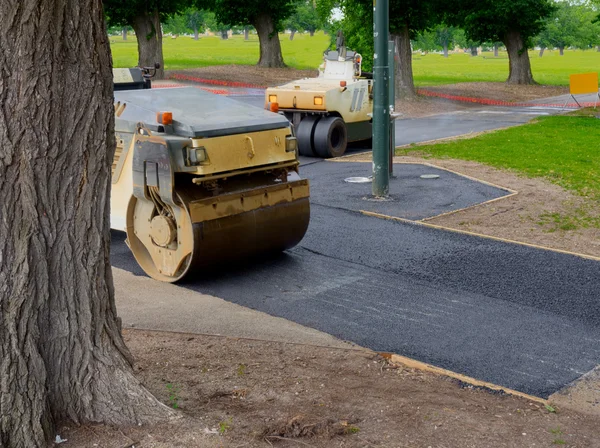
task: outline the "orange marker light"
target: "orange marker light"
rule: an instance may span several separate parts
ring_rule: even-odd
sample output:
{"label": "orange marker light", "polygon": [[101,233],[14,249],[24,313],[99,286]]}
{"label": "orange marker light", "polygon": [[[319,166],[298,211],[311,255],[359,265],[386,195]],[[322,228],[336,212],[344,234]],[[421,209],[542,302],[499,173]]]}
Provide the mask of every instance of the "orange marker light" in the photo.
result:
{"label": "orange marker light", "polygon": [[173,123],[173,121],[172,112],[158,112],[156,118],[158,123],[165,125],[169,125]]}
{"label": "orange marker light", "polygon": [[277,113],[279,110],[279,106],[277,102],[272,102],[270,103],[269,104],[269,111]]}
{"label": "orange marker light", "polygon": [[345,87],[347,86],[347,82],[343,80],[341,81],[340,82],[340,87]]}

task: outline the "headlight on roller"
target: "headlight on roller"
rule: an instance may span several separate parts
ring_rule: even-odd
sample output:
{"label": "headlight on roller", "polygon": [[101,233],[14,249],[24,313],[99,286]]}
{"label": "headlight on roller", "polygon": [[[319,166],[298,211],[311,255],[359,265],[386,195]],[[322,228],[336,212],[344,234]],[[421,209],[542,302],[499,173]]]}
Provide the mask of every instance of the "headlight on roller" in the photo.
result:
{"label": "headlight on roller", "polygon": [[323,97],[319,96],[315,96],[314,99],[314,105],[322,106],[323,104]]}
{"label": "headlight on roller", "polygon": [[193,146],[185,148],[185,162],[187,166],[193,166],[204,165],[208,163],[208,155],[205,147],[199,145],[199,142],[196,140],[192,140]]}
{"label": "headlight on roller", "polygon": [[276,103],[277,101],[277,95],[269,95],[269,102],[272,103]]}
{"label": "headlight on roller", "polygon": [[296,137],[291,136],[287,136],[286,139],[286,152],[296,152],[297,150],[297,141]]}

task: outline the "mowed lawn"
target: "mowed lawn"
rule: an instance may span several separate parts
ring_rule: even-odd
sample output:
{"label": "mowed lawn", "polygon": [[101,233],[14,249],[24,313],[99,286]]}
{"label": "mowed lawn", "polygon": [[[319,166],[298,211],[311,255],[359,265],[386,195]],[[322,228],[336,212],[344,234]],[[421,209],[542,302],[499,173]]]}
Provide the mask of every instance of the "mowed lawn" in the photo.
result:
{"label": "mowed lawn", "polygon": [[[216,36],[202,37],[197,41],[187,36],[181,36],[175,39],[165,35],[163,44],[166,69],[171,70],[217,65],[232,64],[252,65],[257,63],[259,55],[258,36],[250,35],[250,41],[245,41],[242,35],[235,35],[225,41]],[[448,59],[437,53],[421,54],[415,53],[413,57],[413,70],[417,86],[426,86],[464,82],[481,81],[504,82],[508,75],[508,57],[502,51],[496,59],[490,51],[475,57],[462,53],[451,54]],[[566,50],[564,56],[560,56],[558,51],[546,50],[543,57],[539,57],[537,51],[530,51],[530,58],[535,79],[541,84],[550,85],[569,85],[569,74],[577,73],[598,72],[600,65],[600,52],[591,49],[586,51],[578,50]],[[294,68],[303,69],[317,68],[322,61],[322,55],[330,43],[329,37],[322,32],[317,32],[312,38],[307,34],[296,34],[294,41],[289,41],[289,34],[279,34],[285,63]],[[131,67],[137,65],[137,47],[135,36],[130,36],[126,42],[118,35],[110,38],[115,67]]]}
{"label": "mowed lawn", "polygon": [[[206,37],[202,36],[198,41],[188,36],[180,36],[176,40],[166,35],[163,40],[163,52],[166,70],[175,70],[216,65],[235,64],[253,65],[258,62],[259,54],[259,47],[258,36],[251,34],[249,40],[245,41],[243,35],[235,35],[225,40],[215,36]],[[308,34],[297,33],[291,42],[288,35],[280,34],[280,40],[284,59],[286,64],[294,68],[303,69],[317,68],[322,61],[322,56],[329,44],[330,38],[322,32],[318,32],[312,37]],[[132,67],[137,65],[137,44],[135,36],[129,36],[126,42],[119,36],[110,36],[114,67]]]}

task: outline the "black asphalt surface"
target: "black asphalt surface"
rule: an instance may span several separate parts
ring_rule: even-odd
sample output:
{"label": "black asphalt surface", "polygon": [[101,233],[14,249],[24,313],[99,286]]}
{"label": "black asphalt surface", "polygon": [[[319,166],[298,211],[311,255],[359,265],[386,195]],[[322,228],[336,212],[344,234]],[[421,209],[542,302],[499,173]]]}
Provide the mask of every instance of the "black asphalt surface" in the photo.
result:
{"label": "black asphalt surface", "polygon": [[[372,163],[338,162],[325,162],[306,165],[301,169],[302,176],[311,180],[311,203],[352,210],[363,210],[413,220],[419,220],[478,204],[510,194],[508,191],[490,186],[447,171],[420,164],[395,164],[394,176],[390,180],[390,195],[387,201],[364,200],[371,196],[372,183],[351,183],[344,180],[356,177],[369,178],[372,174]],[[422,179],[421,175],[438,175],[439,179]]]}
{"label": "black asphalt surface", "polygon": [[[375,350],[392,352],[541,397],[547,397],[600,364],[600,263],[569,255],[362,215],[353,211],[313,204],[309,231],[299,247],[268,260],[248,260],[240,266],[205,274],[181,286],[300,323]],[[114,266],[143,275],[123,241],[123,234],[114,232],[111,259]]]}

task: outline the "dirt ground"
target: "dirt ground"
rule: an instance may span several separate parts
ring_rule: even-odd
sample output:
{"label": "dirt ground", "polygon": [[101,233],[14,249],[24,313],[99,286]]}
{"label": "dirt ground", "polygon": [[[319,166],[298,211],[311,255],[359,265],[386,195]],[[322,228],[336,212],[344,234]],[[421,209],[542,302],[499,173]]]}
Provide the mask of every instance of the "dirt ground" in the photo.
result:
{"label": "dirt ground", "polygon": [[150,427],[113,428],[101,425],[78,427],[69,424],[59,427],[59,435],[68,441],[59,446],[70,447],[130,448],[137,447],[332,447],[548,447],[553,446],[600,447],[597,418],[562,409],[552,413],[542,404],[506,395],[494,395],[447,378],[390,364],[382,357],[364,350],[346,350],[219,337],[126,330],[125,335],[127,344],[137,359],[136,370],[145,385],[163,402],[180,410],[182,418]]}
{"label": "dirt ground", "polygon": [[[366,350],[346,350],[213,336],[125,330],[125,339],[136,359],[136,372],[146,386],[164,403],[179,410],[182,418],[150,427],[114,428],[102,425],[89,426],[59,425],[58,434],[67,441],[61,447],[139,448],[150,447],[420,447],[442,448],[469,447],[600,447],[600,422],[598,417],[556,407],[553,412],[540,403],[471,387],[450,378],[391,364],[383,358]],[[518,191],[516,196],[430,220],[434,224],[591,255],[600,256],[600,231],[587,229],[563,231],[545,216],[554,213],[569,213],[583,207],[596,207],[546,181],[527,178],[472,162],[396,156],[396,162],[426,162]],[[241,70],[225,67],[195,69],[196,76],[267,85],[274,85],[314,74],[288,69],[266,72],[255,67]],[[476,96],[522,101],[564,93],[556,89],[537,87],[512,91],[500,86],[487,87],[476,83],[469,91],[443,89],[447,93]],[[471,106],[440,100],[420,98],[398,108],[408,116],[422,116]],[[359,155],[354,160],[367,160],[371,156]]]}
{"label": "dirt ground", "polygon": [[532,85],[533,86],[515,85],[509,85],[505,83],[489,82],[470,82],[468,83],[462,83],[431,87],[422,87],[426,90],[445,93],[450,95],[489,99],[512,102],[530,102],[537,99],[561,95],[570,93],[568,87],[558,86]]}
{"label": "dirt ground", "polygon": [[166,72],[166,78],[175,73],[195,76],[200,78],[234,82],[241,82],[266,87],[277,86],[298,79],[318,76],[318,70],[301,70],[290,68],[284,68],[280,69],[272,68],[263,68],[255,66],[243,65],[224,65],[220,66],[213,66]]}

